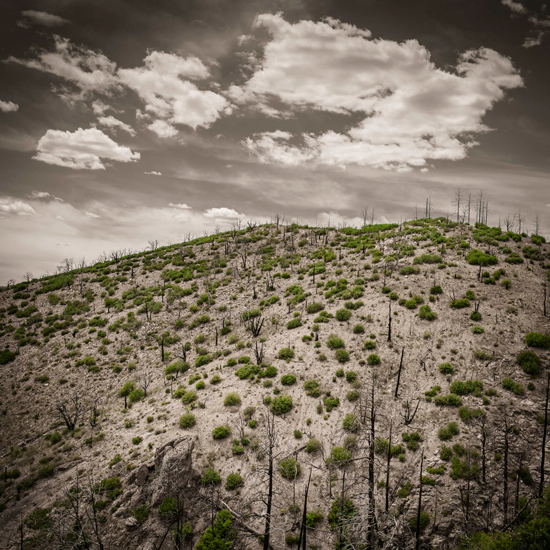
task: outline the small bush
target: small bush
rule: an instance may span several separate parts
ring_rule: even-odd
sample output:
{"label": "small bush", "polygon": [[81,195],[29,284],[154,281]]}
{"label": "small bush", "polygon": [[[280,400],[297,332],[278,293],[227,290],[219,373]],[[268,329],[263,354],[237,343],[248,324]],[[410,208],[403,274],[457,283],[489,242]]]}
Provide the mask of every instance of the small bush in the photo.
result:
{"label": "small bush", "polygon": [[327,346],[328,348],[333,350],[342,349],[346,346],[343,340],[335,335],[330,335],[327,341]]}
{"label": "small bush", "polygon": [[306,392],[306,395],[313,397],[319,397],[320,395],[320,388],[319,381],[317,380],[309,380],[304,382],[304,388]]}
{"label": "small bush", "polygon": [[337,320],[341,322],[344,322],[349,320],[351,316],[351,314],[350,310],[346,309],[340,309],[338,310],[337,310],[335,315]]}
{"label": "small bush", "polygon": [[517,357],[517,363],[521,366],[525,373],[534,376],[538,376],[540,372],[540,365],[541,361],[538,355],[530,351],[527,350],[520,353]]}
{"label": "small bush", "polygon": [[370,354],[367,358],[367,361],[370,366],[379,365],[381,361],[379,356],[376,354]]}
{"label": "small bush", "polygon": [[481,313],[477,312],[472,312],[470,315],[470,319],[474,321],[478,322],[482,320],[482,316]]}
{"label": "small bush", "polygon": [[219,485],[221,482],[221,478],[218,472],[212,468],[208,468],[204,473],[201,478],[201,485],[206,486]]}
{"label": "small bush", "polygon": [[293,403],[291,396],[282,394],[276,397],[271,404],[271,410],[276,416],[282,415],[288,412],[292,409]]}
{"label": "small bush", "polygon": [[241,399],[238,393],[234,392],[229,392],[224,399],[224,406],[237,406],[241,404]]}
{"label": "small bush", "polygon": [[299,476],[301,469],[300,465],[295,459],[291,457],[287,457],[282,460],[279,465],[279,471],[284,478],[291,480],[295,479]]}
{"label": "small bush", "polygon": [[281,378],[281,384],[285,386],[290,386],[295,384],[296,382],[296,378],[294,375],[288,374],[287,375],[283,375]]}
{"label": "small bush", "polygon": [[454,370],[455,370],[452,364],[448,362],[445,362],[439,366],[439,369],[441,373],[446,375],[450,375],[454,374]]}
{"label": "small bush", "polygon": [[471,249],[466,256],[466,259],[470,265],[479,265],[483,266],[494,265],[498,263],[497,257],[490,255],[486,254],[481,251],[477,249]]}
{"label": "small bush", "polygon": [[483,327],[477,326],[473,326],[472,329],[471,328],[473,334],[480,334],[484,333],[484,331]]}
{"label": "small bush", "polygon": [[322,304],[320,303],[312,303],[307,305],[307,313],[310,314],[314,314],[319,312],[323,310],[324,309]]}
{"label": "small bush", "polygon": [[468,307],[470,306],[470,302],[468,299],[464,298],[465,299],[452,300],[450,303],[450,307],[455,309],[459,309],[463,308]]}
{"label": "small bush", "polygon": [[335,353],[336,358],[339,363],[345,363],[349,361],[350,359],[349,353],[346,350],[342,349],[337,349]]}
{"label": "small bush", "polygon": [[525,338],[525,343],[530,347],[535,347],[539,348],[550,349],[550,336],[545,334],[534,332],[529,332]]}
{"label": "small bush", "polygon": [[302,326],[302,323],[300,318],[295,318],[288,322],[287,325],[286,324],[288,330],[294,329],[299,327]]}
{"label": "small bush", "polygon": [[244,484],[243,479],[241,475],[237,473],[232,473],[227,476],[225,486],[226,490],[234,490],[240,487]]}
{"label": "small bush", "polygon": [[307,453],[311,454],[321,449],[321,443],[315,438],[311,438],[306,445],[306,449],[305,449]]}
{"label": "small bush", "polygon": [[364,326],[361,324],[356,324],[353,328],[353,333],[356,334],[363,334],[365,331]]}
{"label": "small bush", "polygon": [[432,321],[436,319],[437,318],[437,314],[431,310],[430,306],[426,305],[424,305],[420,307],[419,313],[419,317],[424,320]]}
{"label": "small bush", "polygon": [[343,447],[337,447],[332,448],[331,457],[327,460],[339,466],[345,465],[351,459],[352,455],[351,451],[348,450]]}
{"label": "small bush", "polygon": [[360,424],[358,418],[355,414],[347,413],[343,421],[343,430],[350,432],[356,432],[360,429]]}
{"label": "small bush", "polygon": [[371,340],[367,340],[364,345],[365,349],[370,350],[372,350],[376,348],[376,342]]}
{"label": "small bush", "polygon": [[180,428],[185,429],[191,428],[192,427],[196,424],[196,420],[195,416],[191,413],[185,413],[180,417],[179,424]]}
{"label": "small bush", "polygon": [[507,378],[503,378],[502,383],[502,387],[507,390],[512,392],[517,395],[524,395],[525,392],[523,386],[519,383],[514,382],[511,378],[505,377]]}
{"label": "small bush", "polygon": [[294,351],[290,348],[283,348],[279,350],[278,354],[278,358],[282,360],[290,361],[294,356]]}
{"label": "small bush", "polygon": [[227,438],[231,433],[231,429],[229,427],[223,426],[219,426],[213,429],[212,435],[214,439],[218,440]]}
{"label": "small bush", "polygon": [[331,412],[333,408],[337,407],[339,404],[339,398],[329,396],[325,396],[323,399],[327,412]]}

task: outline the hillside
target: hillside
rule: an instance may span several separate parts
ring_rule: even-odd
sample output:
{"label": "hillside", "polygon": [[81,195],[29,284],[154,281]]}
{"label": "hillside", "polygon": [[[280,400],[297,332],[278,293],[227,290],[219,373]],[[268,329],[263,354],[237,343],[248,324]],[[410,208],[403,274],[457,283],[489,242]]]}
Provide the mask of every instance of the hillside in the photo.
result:
{"label": "hillside", "polygon": [[[307,548],[414,547],[417,533],[426,547],[456,547],[463,536],[525,522],[539,495],[541,455],[550,347],[545,291],[550,269],[550,248],[541,237],[507,233],[479,224],[475,227],[438,218],[396,224],[334,229],[272,224],[239,229],[130,255],[115,252],[108,261],[75,270],[69,261],[65,271],[54,276],[20,283],[0,291],[0,360],[1,548],[220,548],[211,539],[235,539],[234,548],[264,548],[267,516],[271,518],[268,543],[271,548],[297,547],[305,517]],[[272,514],[267,513],[270,463],[273,467]]]}

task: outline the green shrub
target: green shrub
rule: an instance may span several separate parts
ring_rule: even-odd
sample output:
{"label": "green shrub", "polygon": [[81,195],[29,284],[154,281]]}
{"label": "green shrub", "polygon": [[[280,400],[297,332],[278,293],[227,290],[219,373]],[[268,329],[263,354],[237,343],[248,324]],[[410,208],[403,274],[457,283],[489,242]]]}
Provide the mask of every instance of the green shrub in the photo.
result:
{"label": "green shrub", "polygon": [[478,322],[482,320],[482,316],[481,313],[473,311],[470,315],[470,319]]}
{"label": "green shrub", "polygon": [[333,350],[342,349],[346,346],[343,340],[335,335],[330,335],[327,341],[327,346],[328,348]]}
{"label": "green shrub", "polygon": [[132,439],[132,443],[135,445],[136,445],[140,444],[143,440],[142,437],[138,436],[137,436]]}
{"label": "green shrub", "polygon": [[376,342],[371,340],[367,340],[364,345],[365,349],[370,350],[372,350],[376,348]]}
{"label": "green shrub", "polygon": [[321,449],[321,443],[315,438],[310,438],[308,442],[305,449],[307,453],[311,454]]}
{"label": "green shrub", "polygon": [[341,322],[344,322],[349,320],[351,316],[351,314],[350,310],[346,309],[340,309],[338,310],[337,310],[335,315],[337,320]]}
{"label": "green shrub", "polygon": [[446,446],[447,445],[443,445],[441,446],[440,457],[441,459],[446,461],[450,460],[453,455],[453,452],[451,448]]}
{"label": "green shrub", "polygon": [[306,392],[306,395],[313,397],[319,397],[320,395],[320,385],[318,380],[309,380],[304,382],[304,388]]}
{"label": "green shrub", "polygon": [[355,414],[347,413],[343,421],[343,430],[350,432],[356,432],[360,429],[360,425],[358,417]]}
{"label": "green shrub", "polygon": [[320,303],[312,303],[307,305],[307,313],[310,314],[314,314],[319,312],[323,310],[323,305]]}
{"label": "green shrub", "polygon": [[431,264],[438,264],[442,262],[442,258],[440,255],[430,254],[422,254],[422,255],[414,258],[413,263],[416,264],[424,264],[422,263]]}
{"label": "green shrub", "polygon": [[306,523],[307,527],[311,528],[315,528],[324,518],[324,516],[321,510],[317,509],[317,510],[310,512],[309,511],[306,515]]}
{"label": "green shrub", "polygon": [[231,429],[229,427],[223,426],[219,426],[213,429],[212,435],[214,439],[218,440],[227,438],[231,433]]}
{"label": "green shrub", "polygon": [[467,395],[471,393],[474,393],[483,391],[483,386],[482,382],[475,380],[468,380],[465,382],[459,381],[457,380],[452,383],[450,387],[450,392],[459,395]]}
{"label": "green shrub", "polygon": [[439,369],[441,373],[446,375],[450,375],[454,374],[454,366],[450,363],[449,362],[445,362],[439,366]]}
{"label": "green shrub", "polygon": [[498,263],[497,257],[490,255],[486,254],[481,251],[477,249],[472,249],[466,254],[466,259],[470,265],[479,265],[483,266],[494,265]]}
{"label": "green shrub", "polygon": [[338,446],[333,448],[330,456],[327,461],[335,464],[339,466],[345,465],[351,459],[352,455],[351,451],[348,450],[343,447]]}
{"label": "green shrub", "polygon": [[348,401],[353,402],[357,400],[360,396],[359,392],[356,390],[352,390],[348,392],[346,398],[347,396]]}
{"label": "green shrub", "polygon": [[409,497],[412,490],[412,484],[411,482],[407,482],[404,486],[399,489],[397,493],[399,497],[404,499]]}
{"label": "green shrub", "polygon": [[426,305],[422,305],[424,306],[421,306],[419,312],[419,316],[420,318],[425,320],[432,321],[436,319],[437,318],[437,314],[431,310],[430,306]]}
{"label": "green shrub", "polygon": [[211,362],[213,359],[211,355],[200,355],[196,358],[195,363],[195,368],[199,368]]}
{"label": "green shrub", "polygon": [[333,408],[337,407],[339,404],[339,398],[334,397],[330,396],[325,396],[323,399],[327,412],[331,412]]}
{"label": "green shrub", "polygon": [[439,395],[434,398],[434,404],[441,406],[453,406],[457,407],[462,405],[462,399],[457,395],[453,393],[446,395]]}
{"label": "green shrub", "polygon": [[356,324],[353,328],[353,333],[356,334],[363,334],[365,331],[364,326],[361,324]]}
{"label": "green shrub", "polygon": [[283,375],[281,378],[281,384],[285,386],[290,386],[295,384],[296,382],[296,378],[294,375],[288,374],[287,375]]}
{"label": "green shrub", "polygon": [[144,393],[142,389],[138,388],[135,388],[129,395],[129,399],[130,403],[135,403],[140,401],[144,399]]}
{"label": "green shrub", "polygon": [[516,252],[512,252],[510,255],[505,258],[505,262],[506,262],[510,264],[520,264],[524,263],[524,261],[522,257]]}
{"label": "green shrub", "polygon": [[540,365],[541,361],[538,355],[530,351],[527,350],[520,353],[517,357],[517,363],[521,366],[525,373],[534,376],[538,376],[540,372]]}
{"label": "green shrub", "polygon": [[[421,531],[425,530],[427,526],[428,526],[430,522],[430,518],[429,514],[421,510],[420,515],[420,520],[419,522]],[[415,515],[415,516],[410,519],[409,522],[413,530],[416,530],[418,523],[418,516]]]}
{"label": "green shrub", "polygon": [[294,329],[299,327],[303,325],[302,324],[300,317],[293,319],[286,324],[288,330]]}
{"label": "green shrub", "polygon": [[144,505],[133,509],[132,514],[135,519],[141,524],[145,522],[148,518],[149,517],[150,509],[148,506]]}
{"label": "green shrub", "polygon": [[379,356],[376,354],[370,354],[367,358],[367,361],[370,366],[379,365],[381,361]]}
{"label": "green shrub", "polygon": [[511,378],[507,377],[502,379],[502,387],[507,390],[512,392],[517,395],[524,395],[525,392],[523,386],[519,383],[514,382]]}
{"label": "green shrub", "polygon": [[210,467],[204,472],[201,478],[201,485],[206,486],[219,485],[221,482],[221,477],[217,471]]}
{"label": "green shrub", "polygon": [[479,409],[470,409],[466,406],[461,406],[459,410],[459,415],[462,420],[466,423],[470,422],[471,420],[479,418],[484,416],[484,412]]}
{"label": "green shrub", "polygon": [[345,363],[349,361],[350,359],[349,353],[345,350],[343,349],[340,349],[336,350],[335,355],[336,358],[339,363]]}
{"label": "green shrub", "polygon": [[227,476],[225,486],[226,490],[234,490],[242,486],[244,483],[243,479],[241,475],[237,473],[232,473]]}
{"label": "green shrub", "polygon": [[299,476],[301,469],[300,465],[295,459],[291,457],[287,457],[282,460],[279,465],[279,471],[284,478],[291,480],[295,479]]}
{"label": "green shrub", "polygon": [[405,266],[400,269],[399,273],[402,275],[408,275],[417,274],[420,272],[420,268],[416,266]]}
{"label": "green shrub", "polygon": [[191,391],[187,391],[182,395],[181,400],[184,405],[189,405],[195,401],[196,401],[197,397],[196,391],[192,390]]}
{"label": "green shrub", "polygon": [[473,334],[480,334],[484,333],[484,331],[483,327],[477,326],[473,326],[472,329],[471,328]]}
{"label": "green shrub", "polygon": [[278,354],[278,358],[282,360],[290,361],[294,356],[294,351],[290,348],[283,348],[279,350]]}
{"label": "green shrub", "polygon": [[442,287],[440,285],[436,285],[432,287],[431,286],[430,293],[432,295],[438,295],[443,293]]}
{"label": "green shrub", "polygon": [[357,379],[357,374],[353,371],[349,371],[347,372],[346,373],[346,380],[348,383],[352,383],[356,381]]}
{"label": "green shrub", "polygon": [[463,308],[468,307],[470,306],[470,302],[468,299],[464,298],[465,299],[452,300],[450,303],[450,307],[455,309],[459,309]]}
{"label": "green shrub", "polygon": [[526,335],[525,340],[526,344],[530,347],[535,347],[539,348],[550,349],[550,336],[545,334],[534,332],[530,332]]}
{"label": "green shrub", "polygon": [[224,399],[224,406],[237,406],[241,404],[241,399],[238,393],[234,392],[229,392]]}
{"label": "green shrub", "polygon": [[222,510],[217,515],[213,527],[208,527],[199,540],[195,550],[228,550],[235,547],[233,543],[235,536],[235,531],[232,524],[232,514],[227,510]]}
{"label": "green shrub", "polygon": [[196,424],[196,420],[195,416],[191,413],[185,413],[180,417],[179,424],[180,428],[185,429],[191,428],[192,427]]}
{"label": "green shrub", "polygon": [[271,410],[276,416],[282,415],[288,412],[292,409],[293,404],[292,397],[288,395],[281,394],[274,399],[271,404]]}

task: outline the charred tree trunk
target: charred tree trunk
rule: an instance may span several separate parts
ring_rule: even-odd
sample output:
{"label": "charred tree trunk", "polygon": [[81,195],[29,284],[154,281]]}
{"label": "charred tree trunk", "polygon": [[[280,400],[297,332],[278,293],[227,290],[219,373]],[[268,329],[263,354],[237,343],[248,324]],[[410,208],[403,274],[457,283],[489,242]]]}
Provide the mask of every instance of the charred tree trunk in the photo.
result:
{"label": "charred tree trunk", "polygon": [[404,347],[403,347],[401,356],[399,368],[398,375],[395,392],[395,398],[399,397],[398,396],[398,393],[401,375],[403,362],[404,352]]}
{"label": "charred tree trunk", "polygon": [[415,550],[419,550],[420,546],[420,521],[421,517],[422,495],[423,485],[422,480],[423,462],[424,454],[424,450],[422,450],[420,468],[420,482],[419,493],[416,522],[415,545]]}
{"label": "charred tree trunk", "polygon": [[550,388],[550,373],[549,371],[548,376],[546,395],[544,425],[541,455],[540,478],[539,492],[538,493],[539,498],[542,497],[544,486],[544,480],[545,474],[544,470],[545,466],[545,452],[547,432],[548,422],[548,411]]}

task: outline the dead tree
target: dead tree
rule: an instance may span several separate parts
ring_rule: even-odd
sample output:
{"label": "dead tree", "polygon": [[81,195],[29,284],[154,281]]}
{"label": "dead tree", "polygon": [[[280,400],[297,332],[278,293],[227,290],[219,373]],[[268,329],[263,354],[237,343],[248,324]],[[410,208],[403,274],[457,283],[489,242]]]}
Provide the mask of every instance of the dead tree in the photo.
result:
{"label": "dead tree", "polygon": [[69,432],[73,432],[75,429],[81,415],[85,409],[78,394],[74,393],[71,397],[66,400],[60,401],[55,405],[56,409],[63,419]]}
{"label": "dead tree", "polygon": [[404,351],[405,348],[403,346],[402,350],[397,380],[395,392],[396,393],[394,395],[396,399],[398,397],[398,393],[400,382],[401,375],[403,363]]}
{"label": "dead tree", "polygon": [[388,341],[391,341],[392,330],[392,326],[391,307],[391,300],[389,300],[389,306],[388,325]]}
{"label": "dead tree", "polygon": [[263,325],[264,321],[263,317],[258,317],[256,318],[250,318],[248,322],[248,327],[251,330],[253,337],[257,338],[259,335]]}
{"label": "dead tree", "polygon": [[255,347],[254,351],[257,365],[259,366],[263,363],[264,355],[264,344],[262,341],[259,349],[257,340],[255,343]]}
{"label": "dead tree", "polygon": [[544,485],[545,469],[545,453],[547,433],[548,421],[548,410],[550,390],[550,371],[548,374],[546,393],[543,436],[542,443],[541,456],[540,477],[540,481],[538,495],[540,499],[543,493]]}
{"label": "dead tree", "polygon": [[415,543],[415,550],[419,550],[420,546],[421,509],[422,503],[423,479],[422,473],[423,467],[424,449],[422,449],[421,459],[420,466],[420,479],[419,496],[418,501],[416,522]]}
{"label": "dead tree", "polygon": [[144,397],[148,396],[147,395],[147,391],[153,382],[154,378],[154,371],[152,367],[147,367],[140,375],[138,382],[144,393]]}
{"label": "dead tree", "polygon": [[409,402],[407,399],[405,409],[405,413],[401,413],[401,415],[404,419],[405,425],[410,425],[414,420],[416,414],[419,407],[420,401],[420,399],[418,399],[416,407],[414,411],[411,416],[411,411]]}

